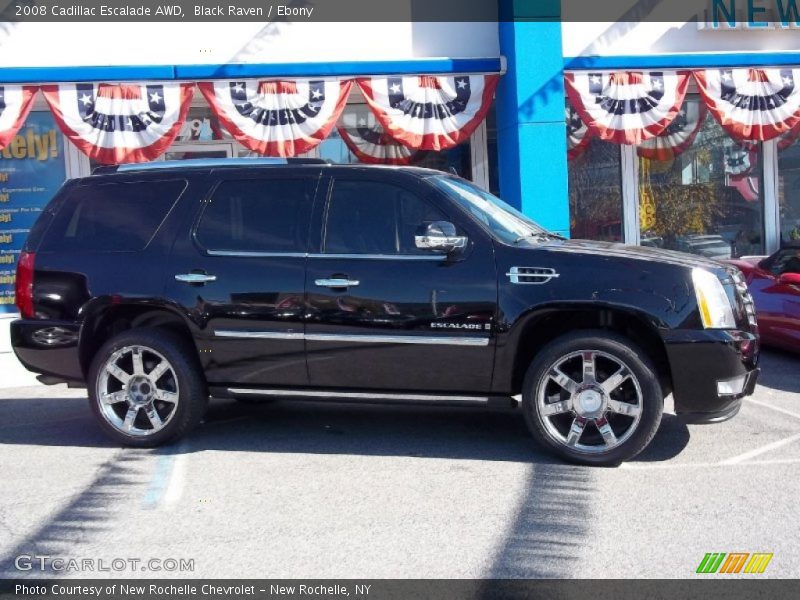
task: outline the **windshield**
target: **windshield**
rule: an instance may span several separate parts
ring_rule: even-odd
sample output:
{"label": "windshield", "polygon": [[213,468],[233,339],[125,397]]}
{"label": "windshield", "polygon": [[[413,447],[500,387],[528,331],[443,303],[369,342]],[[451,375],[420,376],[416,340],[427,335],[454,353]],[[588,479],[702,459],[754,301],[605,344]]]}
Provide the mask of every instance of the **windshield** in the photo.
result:
{"label": "windshield", "polygon": [[434,176],[430,180],[436,187],[467,210],[503,241],[510,243],[515,243],[528,238],[555,238],[560,237],[548,232],[534,221],[495,196],[467,181],[446,176]]}

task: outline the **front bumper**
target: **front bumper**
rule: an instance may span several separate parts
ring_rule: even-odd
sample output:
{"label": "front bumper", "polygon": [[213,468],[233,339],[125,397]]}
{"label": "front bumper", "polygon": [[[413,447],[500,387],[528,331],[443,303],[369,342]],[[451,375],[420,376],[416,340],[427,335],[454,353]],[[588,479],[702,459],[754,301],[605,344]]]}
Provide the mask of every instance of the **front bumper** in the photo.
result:
{"label": "front bumper", "polygon": [[[733,330],[682,330],[669,332],[663,337],[672,374],[673,392],[676,413],[685,421],[696,423],[712,423],[730,419],[738,413],[743,398],[753,393],[760,370],[758,366],[758,337],[748,332]],[[718,383],[738,379],[744,382],[740,390],[733,393],[719,393]]]}

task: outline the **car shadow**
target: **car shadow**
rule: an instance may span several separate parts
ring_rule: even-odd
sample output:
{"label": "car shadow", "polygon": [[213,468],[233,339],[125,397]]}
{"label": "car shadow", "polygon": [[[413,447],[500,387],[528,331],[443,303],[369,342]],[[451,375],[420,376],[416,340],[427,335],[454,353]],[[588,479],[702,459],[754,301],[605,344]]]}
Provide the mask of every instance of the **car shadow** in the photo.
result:
{"label": "car shadow", "polygon": [[786,392],[800,393],[800,378],[798,374],[800,370],[800,355],[777,349],[769,348],[762,348],[760,360],[761,371],[758,381],[759,386]]}
{"label": "car shadow", "polygon": [[668,460],[680,454],[690,441],[690,431],[685,422],[680,419],[675,415],[670,413],[664,413],[659,428],[653,440],[641,453],[634,458],[632,462],[659,462]]}
{"label": "car shadow", "polygon": [[[534,444],[519,411],[453,407],[438,407],[395,405],[339,404],[305,401],[299,402],[279,401],[253,404],[224,400],[215,400],[210,403],[204,422],[189,435],[187,442],[173,448],[177,453],[192,453],[206,450],[423,457],[524,462],[542,464],[563,464],[561,460]],[[0,444],[25,444],[49,446],[119,447],[101,432],[84,398],[62,398],[0,399]],[[688,430],[671,415],[665,415],[659,433],[651,445],[636,459],[651,461],[667,460],[679,452],[688,442]]]}

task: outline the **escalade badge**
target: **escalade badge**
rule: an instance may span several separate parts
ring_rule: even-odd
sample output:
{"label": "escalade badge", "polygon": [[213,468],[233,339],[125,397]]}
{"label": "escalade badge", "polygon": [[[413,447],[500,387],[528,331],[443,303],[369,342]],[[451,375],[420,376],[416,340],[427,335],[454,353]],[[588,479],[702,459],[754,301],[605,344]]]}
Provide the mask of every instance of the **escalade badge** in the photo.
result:
{"label": "escalade badge", "polygon": [[439,322],[432,322],[430,326],[432,328],[470,330],[491,330],[491,324],[487,323],[486,324],[474,323],[461,323]]}

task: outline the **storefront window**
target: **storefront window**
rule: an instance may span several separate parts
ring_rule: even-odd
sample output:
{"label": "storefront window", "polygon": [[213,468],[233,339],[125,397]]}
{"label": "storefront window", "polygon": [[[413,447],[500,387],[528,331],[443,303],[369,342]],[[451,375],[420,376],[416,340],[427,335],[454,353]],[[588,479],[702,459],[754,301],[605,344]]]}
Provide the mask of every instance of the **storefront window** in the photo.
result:
{"label": "storefront window", "polygon": [[760,144],[743,147],[730,138],[711,115],[706,115],[689,147],[682,152],[678,149],[675,156],[661,160],[639,156],[639,193],[641,244],[682,251],[718,259],[764,253],[763,231],[762,154]]}
{"label": "storefront window", "polygon": [[190,108],[189,113],[178,135],[175,140],[175,143],[193,142],[206,142],[224,140],[233,140],[232,136],[228,132],[221,124],[208,106],[198,106]]}
{"label": "storefront window", "polygon": [[787,148],[780,150],[778,154],[779,168],[779,179],[778,194],[780,210],[781,242],[791,241],[800,242],[800,139]]}
{"label": "storefront window", "polygon": [[623,241],[623,207],[621,185],[621,162],[619,145],[592,139],[584,153],[569,162],[570,237],[619,242]]}
{"label": "storefront window", "polygon": [[[470,142],[468,141],[450,149],[442,152],[423,151],[413,152],[409,165],[434,169],[456,174],[467,179],[472,179],[471,156]],[[358,163],[359,159],[348,148],[338,131],[334,129],[331,133],[319,146],[319,157],[338,163]],[[375,118],[366,104],[348,104],[340,120],[347,127],[356,123],[369,127],[373,127],[377,124]],[[354,130],[353,135],[359,135]]]}

